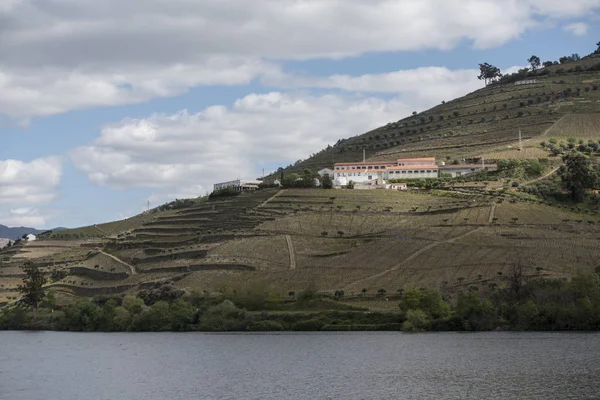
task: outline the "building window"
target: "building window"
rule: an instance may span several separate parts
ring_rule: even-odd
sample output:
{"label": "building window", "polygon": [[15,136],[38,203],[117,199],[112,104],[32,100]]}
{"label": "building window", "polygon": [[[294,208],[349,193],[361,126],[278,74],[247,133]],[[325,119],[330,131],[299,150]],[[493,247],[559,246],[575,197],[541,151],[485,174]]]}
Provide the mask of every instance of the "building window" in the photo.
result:
{"label": "building window", "polygon": [[413,171],[411,170],[409,170],[408,173],[413,173]]}
{"label": "building window", "polygon": [[431,173],[432,171],[431,170],[427,170],[427,173]]}
{"label": "building window", "polygon": [[402,171],[403,174],[407,173],[405,172],[407,171]]}
{"label": "building window", "polygon": [[424,173],[425,173],[425,170],[422,170],[419,172]]}

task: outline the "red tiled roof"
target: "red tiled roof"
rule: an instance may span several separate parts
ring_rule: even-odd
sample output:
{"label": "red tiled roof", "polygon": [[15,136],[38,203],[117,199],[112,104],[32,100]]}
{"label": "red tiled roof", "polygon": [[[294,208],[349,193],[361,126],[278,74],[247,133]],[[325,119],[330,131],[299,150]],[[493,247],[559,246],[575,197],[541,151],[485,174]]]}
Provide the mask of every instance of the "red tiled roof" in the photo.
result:
{"label": "red tiled roof", "polygon": [[411,166],[396,166],[388,168],[388,170],[392,171],[393,170],[410,170],[431,169],[436,169],[440,168],[436,165],[413,165]]}
{"label": "red tiled roof", "polygon": [[[452,169],[471,168],[482,168],[482,164],[462,164],[456,165],[450,164],[448,165],[440,166],[441,169]],[[495,164],[485,164],[484,167],[497,167],[497,165]]]}
{"label": "red tiled roof", "polygon": [[378,161],[374,162],[343,162],[333,164],[336,166],[343,166],[362,165],[392,165],[396,162],[381,162]]}

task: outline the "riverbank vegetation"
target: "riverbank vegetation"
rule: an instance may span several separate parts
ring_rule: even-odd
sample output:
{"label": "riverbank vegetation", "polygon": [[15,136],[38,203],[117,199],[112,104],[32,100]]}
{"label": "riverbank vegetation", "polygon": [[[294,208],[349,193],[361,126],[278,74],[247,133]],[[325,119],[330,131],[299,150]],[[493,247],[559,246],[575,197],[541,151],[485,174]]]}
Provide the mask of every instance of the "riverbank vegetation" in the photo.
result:
{"label": "riverbank vegetation", "polygon": [[136,296],[107,295],[79,301],[62,307],[57,306],[52,291],[48,292],[35,311],[26,303],[0,310],[0,329],[23,330],[108,331],[329,331],[358,330],[447,331],[532,330],[600,330],[600,268],[595,272],[580,272],[571,279],[526,278],[516,266],[505,278],[503,288],[494,283],[485,288],[472,287],[457,293],[423,288],[403,291],[387,300],[398,305],[394,311],[371,312],[360,308],[360,301],[347,301],[339,291],[335,296],[310,290],[291,294],[289,300],[272,299],[265,293],[230,294],[217,296],[194,292],[188,293],[168,285],[162,285],[141,292]]}

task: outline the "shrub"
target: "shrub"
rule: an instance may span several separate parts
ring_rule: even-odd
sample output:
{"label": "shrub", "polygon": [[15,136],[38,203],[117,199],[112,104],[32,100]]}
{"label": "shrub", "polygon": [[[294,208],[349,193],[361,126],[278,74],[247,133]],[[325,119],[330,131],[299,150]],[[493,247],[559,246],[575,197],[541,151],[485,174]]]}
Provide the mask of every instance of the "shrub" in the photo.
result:
{"label": "shrub", "polygon": [[251,324],[249,329],[252,331],[283,331],[284,329],[282,325],[274,321],[266,320],[262,320],[264,321],[256,321]]}
{"label": "shrub", "polygon": [[236,196],[240,194],[240,192],[238,192],[232,187],[227,187],[229,188],[225,188],[216,190],[209,194],[209,199],[212,199],[222,197],[231,197]]}

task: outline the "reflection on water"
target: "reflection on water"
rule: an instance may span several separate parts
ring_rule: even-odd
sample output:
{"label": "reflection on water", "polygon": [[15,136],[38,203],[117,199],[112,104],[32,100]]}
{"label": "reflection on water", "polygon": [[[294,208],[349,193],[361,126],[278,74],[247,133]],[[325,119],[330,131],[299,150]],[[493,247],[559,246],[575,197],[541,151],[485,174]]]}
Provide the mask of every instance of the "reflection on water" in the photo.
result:
{"label": "reflection on water", "polygon": [[0,332],[0,400],[74,399],[99,400],[119,399],[168,400],[191,399],[411,399],[541,399],[596,398],[600,393],[600,333],[434,333],[420,334],[384,333],[287,333],[281,334],[111,333]]}

